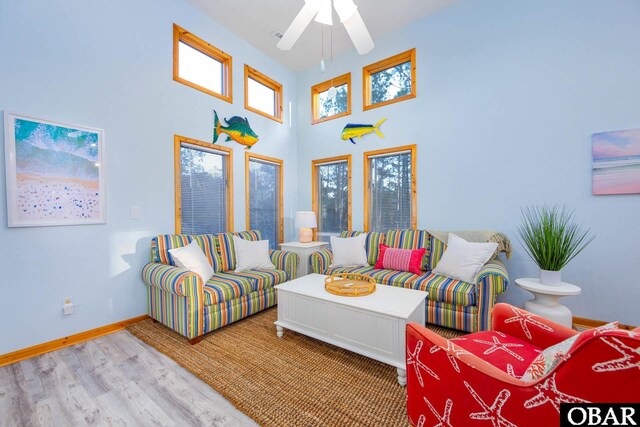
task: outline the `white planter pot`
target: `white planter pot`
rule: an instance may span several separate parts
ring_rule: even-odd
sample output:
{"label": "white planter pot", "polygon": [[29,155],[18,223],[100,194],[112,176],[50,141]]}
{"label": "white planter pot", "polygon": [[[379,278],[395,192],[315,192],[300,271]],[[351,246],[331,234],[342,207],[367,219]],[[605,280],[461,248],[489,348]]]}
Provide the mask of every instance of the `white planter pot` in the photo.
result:
{"label": "white planter pot", "polygon": [[561,277],[561,271],[555,271],[545,270],[541,269],[539,279],[540,279],[540,283],[545,285],[552,286],[558,286],[562,284]]}

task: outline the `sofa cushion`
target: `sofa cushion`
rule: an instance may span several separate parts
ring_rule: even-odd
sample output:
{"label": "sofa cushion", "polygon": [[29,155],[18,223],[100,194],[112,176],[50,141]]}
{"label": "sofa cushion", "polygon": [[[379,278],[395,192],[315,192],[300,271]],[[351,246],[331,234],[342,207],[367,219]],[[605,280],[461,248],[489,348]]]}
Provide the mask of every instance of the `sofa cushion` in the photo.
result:
{"label": "sofa cushion", "polygon": [[475,285],[459,280],[429,272],[419,277],[411,283],[411,288],[425,291],[429,293],[428,299],[432,301],[438,301],[461,306],[468,306],[475,305],[476,300],[475,289]]}
{"label": "sofa cushion", "polygon": [[386,234],[385,241],[384,243],[391,248],[410,249],[416,249],[425,248],[426,250],[421,265],[421,270],[428,270],[430,255],[430,241],[431,243],[430,234],[425,230],[421,230],[407,229],[405,230],[389,230]]}
{"label": "sofa cushion", "polygon": [[214,270],[214,272],[218,272],[222,271],[222,264],[216,249],[216,236],[212,234],[192,235],[181,234],[179,235],[173,234],[157,235],[152,239],[151,246],[151,262],[167,264],[168,265],[176,265],[168,250],[171,249],[185,246],[194,241],[200,246]]}
{"label": "sofa cushion", "polygon": [[[367,255],[367,260],[369,265],[374,266],[378,258],[379,252],[379,244],[383,244],[385,240],[385,236],[383,233],[375,232],[367,233],[367,237],[365,241],[365,248]],[[363,233],[362,231],[342,231],[339,237],[343,238],[350,237],[354,237]]]}
{"label": "sofa cushion", "polygon": [[218,251],[220,255],[221,263],[221,270],[224,271],[234,270],[236,268],[235,249],[233,241],[233,237],[234,235],[250,241],[257,241],[261,240],[261,232],[258,230],[251,230],[249,231],[220,233],[217,237]]}
{"label": "sofa cushion", "polygon": [[283,282],[287,281],[287,276],[286,271],[277,269],[261,270],[244,270],[240,272],[228,273],[229,275],[233,274],[234,275],[253,280],[257,283],[257,290],[261,290],[268,287],[272,287]]}
{"label": "sofa cushion", "polygon": [[374,268],[370,266],[366,266],[362,267],[343,267],[327,268],[323,274],[329,275],[333,274],[342,273],[346,273],[361,274],[365,275],[370,272],[374,270]]}
{"label": "sofa cushion", "polygon": [[538,355],[542,349],[534,344],[506,334],[496,331],[485,331],[475,333],[471,336],[452,339],[452,342],[486,361],[492,365],[517,378],[521,377],[531,363]]}
{"label": "sofa cushion", "polygon": [[371,277],[379,284],[394,286],[399,287],[411,288],[411,282],[421,276],[408,272],[384,269],[374,269],[366,273],[367,276]]}
{"label": "sofa cushion", "polygon": [[205,306],[214,305],[246,295],[254,291],[258,290],[258,284],[255,279],[241,276],[234,273],[217,273],[204,285]]}

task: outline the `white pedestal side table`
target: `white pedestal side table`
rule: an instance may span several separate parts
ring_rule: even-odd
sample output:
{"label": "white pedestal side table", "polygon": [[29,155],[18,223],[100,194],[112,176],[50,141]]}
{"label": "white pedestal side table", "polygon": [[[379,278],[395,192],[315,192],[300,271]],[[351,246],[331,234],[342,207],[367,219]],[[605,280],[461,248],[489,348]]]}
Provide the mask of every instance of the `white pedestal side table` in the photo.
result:
{"label": "white pedestal side table", "polygon": [[309,274],[308,263],[309,256],[314,252],[324,249],[330,245],[326,242],[315,242],[303,243],[295,241],[280,244],[281,250],[295,252],[300,257],[297,271],[296,278]]}
{"label": "white pedestal side table", "polygon": [[558,302],[560,297],[578,295],[581,293],[581,288],[575,285],[563,282],[557,286],[553,286],[541,284],[538,278],[520,278],[515,281],[517,286],[534,294],[534,299],[525,302],[523,308],[528,311],[535,314],[570,328],[572,327],[572,312],[566,307]]}

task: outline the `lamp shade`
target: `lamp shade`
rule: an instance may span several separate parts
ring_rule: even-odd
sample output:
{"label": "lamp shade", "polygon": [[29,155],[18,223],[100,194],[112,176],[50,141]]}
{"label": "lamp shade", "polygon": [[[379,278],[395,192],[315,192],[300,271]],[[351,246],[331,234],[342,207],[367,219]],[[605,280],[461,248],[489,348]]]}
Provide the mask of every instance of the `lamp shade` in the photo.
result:
{"label": "lamp shade", "polygon": [[315,212],[311,211],[297,211],[295,218],[295,227],[300,228],[313,228],[317,227],[317,224]]}

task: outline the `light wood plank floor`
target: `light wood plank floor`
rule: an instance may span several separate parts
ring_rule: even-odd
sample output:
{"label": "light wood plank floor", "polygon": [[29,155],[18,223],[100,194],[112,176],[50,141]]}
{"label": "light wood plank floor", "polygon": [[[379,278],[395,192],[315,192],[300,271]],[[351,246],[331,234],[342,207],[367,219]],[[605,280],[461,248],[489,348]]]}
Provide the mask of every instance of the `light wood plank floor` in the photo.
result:
{"label": "light wood plank floor", "polygon": [[169,358],[142,342],[125,330],[0,368],[0,426],[79,426],[83,425],[110,426],[145,426],[149,425],[180,426],[258,426],[255,422],[239,411],[209,386]]}

